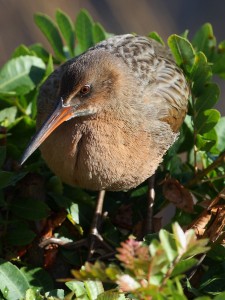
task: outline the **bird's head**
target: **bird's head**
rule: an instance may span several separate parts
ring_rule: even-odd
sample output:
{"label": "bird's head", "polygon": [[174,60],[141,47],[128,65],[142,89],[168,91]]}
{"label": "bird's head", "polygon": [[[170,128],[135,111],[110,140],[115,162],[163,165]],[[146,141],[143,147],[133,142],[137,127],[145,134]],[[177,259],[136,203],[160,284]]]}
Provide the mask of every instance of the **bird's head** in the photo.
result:
{"label": "bird's head", "polygon": [[[60,124],[73,118],[82,117],[89,117],[100,113],[104,110],[113,106],[117,105],[118,95],[115,94],[121,89],[119,87],[125,78],[124,71],[126,67],[122,61],[108,52],[101,50],[93,50],[87,52],[80,56],[65,67],[61,78],[59,92],[56,100],[55,101],[55,107],[43,124],[33,137],[26,149],[21,159],[20,164],[23,164],[27,159],[44,141]],[[126,94],[126,84],[122,89],[122,93]]]}

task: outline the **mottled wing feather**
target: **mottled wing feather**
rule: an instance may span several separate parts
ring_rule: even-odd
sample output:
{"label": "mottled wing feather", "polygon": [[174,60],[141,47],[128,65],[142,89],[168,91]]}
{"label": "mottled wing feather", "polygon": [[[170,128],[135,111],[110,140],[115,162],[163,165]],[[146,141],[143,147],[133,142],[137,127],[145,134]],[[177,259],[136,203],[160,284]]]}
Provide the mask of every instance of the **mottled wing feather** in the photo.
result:
{"label": "mottled wing feather", "polygon": [[[168,123],[174,132],[178,131],[183,121],[186,114],[188,98],[190,93],[189,87],[182,71],[175,63],[168,48],[165,47],[156,41],[145,37],[128,34],[121,36],[115,36],[96,45],[93,49],[103,48],[110,52],[116,56],[122,58],[124,62],[130,69],[132,73],[140,82],[143,87],[143,93],[146,88],[146,93],[149,97],[149,109],[153,109],[160,119]],[[156,106],[159,108],[157,112]]]}

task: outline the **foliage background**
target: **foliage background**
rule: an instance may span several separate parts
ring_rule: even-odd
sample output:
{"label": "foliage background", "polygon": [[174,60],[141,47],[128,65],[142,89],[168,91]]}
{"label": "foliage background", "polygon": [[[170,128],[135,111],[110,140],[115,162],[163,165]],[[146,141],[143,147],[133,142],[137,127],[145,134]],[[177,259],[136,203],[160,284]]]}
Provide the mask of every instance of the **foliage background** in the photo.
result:
{"label": "foliage background", "polygon": [[[5,299],[13,299],[12,295],[14,280],[16,280],[16,288],[21,287],[25,290],[31,286],[40,288],[45,291],[53,289],[53,284],[50,278],[43,270],[35,267],[45,266],[53,278],[61,278],[67,275],[71,265],[78,267],[83,264],[86,253],[70,251],[63,249],[51,248],[43,252],[38,245],[41,238],[51,237],[52,231],[69,241],[80,238],[90,225],[91,212],[90,208],[94,207],[96,193],[88,193],[62,185],[58,179],[50,173],[41,159],[39,153],[34,154],[26,168],[19,171],[15,159],[19,158],[27,142],[34,131],[35,102],[39,85],[53,69],[51,56],[40,53],[40,48],[34,47],[29,49],[23,46],[14,51],[13,56],[20,66],[31,64],[33,68],[32,82],[14,87],[9,85],[9,90],[2,89],[1,116],[1,141],[3,146],[7,144],[7,159],[3,162],[6,155],[4,146],[1,150],[1,164],[3,168],[1,175],[1,188],[7,187],[1,195],[1,234],[3,238],[0,250],[3,257],[7,260],[16,259],[15,264],[19,269],[7,262],[1,260],[1,291]],[[176,178],[181,182],[188,183],[199,202],[203,200],[213,200],[213,205],[208,207],[214,219],[204,234],[204,228],[196,224],[197,229],[203,229],[203,233],[199,232],[200,236],[208,236],[213,243],[217,240],[222,230],[218,224],[224,220],[217,220],[218,216],[223,218],[224,206],[223,202],[218,206],[214,207],[223,196],[224,176],[224,167],[210,169],[208,179],[201,185],[195,185],[201,178],[194,183],[190,184],[190,179],[194,173],[193,165],[200,161],[200,166],[208,167],[219,158],[220,150],[224,154],[224,117],[220,122],[220,126],[214,127],[220,121],[220,114],[212,108],[219,98],[217,88],[212,82],[211,63],[214,63],[213,72],[224,78],[224,43],[220,44],[218,49],[210,26],[206,25],[198,32],[193,41],[194,48],[184,39],[174,36],[169,39],[169,43],[178,63],[183,67],[189,80],[193,83],[193,97],[190,103],[189,113],[192,117],[192,124],[187,120],[183,128],[186,135],[181,135],[181,140],[168,153],[164,166]],[[104,225],[104,238],[116,247],[131,229],[135,232],[140,232],[137,215],[130,212],[139,209],[140,200],[145,198],[146,185],[141,188],[126,194],[120,193],[107,194],[106,208],[109,212],[111,219],[106,218]],[[194,286],[189,286],[193,295],[216,294],[223,290],[224,268],[223,257],[224,249],[215,244],[207,258],[205,266],[207,272],[200,283],[200,288],[196,291]],[[180,211],[179,204],[175,203],[178,208],[175,218],[184,225],[189,225],[192,220],[199,216],[199,220],[206,225],[208,221],[200,218],[201,213],[208,212],[196,204],[194,211],[190,203]],[[180,246],[182,234],[177,229],[177,236],[173,237],[165,232],[163,245],[171,248],[172,260],[166,268],[170,268],[177,251],[174,239]],[[54,41],[52,45],[57,59],[53,59],[56,64],[65,61],[70,51]],[[176,286],[176,298],[181,299],[186,299],[179,284],[180,277],[173,281],[167,283],[165,293],[172,292]],[[97,24],[90,25],[90,21],[82,16],[80,20],[93,30],[94,42],[106,35]],[[184,165],[174,153],[188,151],[188,163]],[[157,187],[157,200],[155,210],[161,211],[162,187]],[[84,43],[84,49],[76,48],[76,53],[85,49],[86,39],[77,29],[76,34]],[[201,151],[194,153],[197,161],[193,161],[192,140]],[[179,192],[184,189],[178,182],[168,181]],[[161,246],[154,242],[151,247],[153,254],[157,249],[161,252]],[[35,21],[43,31],[41,15],[35,17]],[[2,74],[16,71],[12,60],[12,69],[2,69]],[[59,11],[56,15],[58,26],[63,17]],[[29,289],[25,299],[31,299],[34,291]],[[114,225],[125,226],[125,233],[118,230]],[[73,292],[77,292],[77,286],[67,284]],[[94,265],[93,270],[97,272],[105,269]],[[87,283],[82,289],[93,291]],[[3,283],[7,276],[8,279],[5,291]],[[164,184],[164,195],[167,199],[171,196],[165,193],[166,188]],[[189,196],[185,192],[182,197],[187,200]],[[8,133],[5,137],[4,126],[8,128]],[[121,217],[126,219],[125,224],[121,224]],[[11,90],[17,91],[14,95],[10,95]],[[24,79],[29,80],[30,72]],[[68,40],[64,37],[70,46],[70,36]],[[160,177],[164,178],[166,174],[162,173]],[[91,267],[86,266],[87,273]],[[138,259],[137,264],[144,262]],[[218,231],[211,232],[210,228]],[[79,27],[77,22],[75,28]],[[58,226],[63,223],[62,227]]]}

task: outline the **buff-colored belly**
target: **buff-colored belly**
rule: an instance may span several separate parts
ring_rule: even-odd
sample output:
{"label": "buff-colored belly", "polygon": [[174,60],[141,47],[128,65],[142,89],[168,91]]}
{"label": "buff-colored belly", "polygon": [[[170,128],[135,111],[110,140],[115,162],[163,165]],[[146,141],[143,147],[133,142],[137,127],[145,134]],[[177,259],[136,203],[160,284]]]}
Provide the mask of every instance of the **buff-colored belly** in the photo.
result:
{"label": "buff-colored belly", "polygon": [[160,162],[162,157],[156,154],[157,148],[153,146],[149,137],[146,132],[132,132],[128,133],[122,126],[112,127],[106,123],[101,126],[92,122],[91,131],[86,123],[80,124],[67,122],[61,125],[47,140],[41,148],[43,156],[52,171],[66,183],[88,189],[97,190],[105,189],[106,190],[127,190],[135,187],[154,173],[156,167]]}

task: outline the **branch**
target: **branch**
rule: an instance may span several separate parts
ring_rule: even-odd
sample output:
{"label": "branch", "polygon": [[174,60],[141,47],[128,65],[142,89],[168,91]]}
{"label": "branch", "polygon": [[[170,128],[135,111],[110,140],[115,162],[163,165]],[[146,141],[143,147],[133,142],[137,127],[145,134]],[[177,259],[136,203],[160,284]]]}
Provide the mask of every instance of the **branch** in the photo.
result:
{"label": "branch", "polygon": [[203,170],[201,171],[192,179],[184,186],[188,188],[189,188],[194,185],[195,185],[205,176],[210,172],[214,170],[214,169],[218,167],[222,164],[225,163],[225,151],[223,151],[219,156],[213,163]]}

